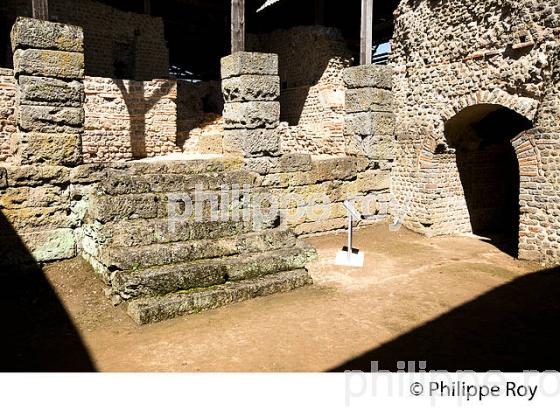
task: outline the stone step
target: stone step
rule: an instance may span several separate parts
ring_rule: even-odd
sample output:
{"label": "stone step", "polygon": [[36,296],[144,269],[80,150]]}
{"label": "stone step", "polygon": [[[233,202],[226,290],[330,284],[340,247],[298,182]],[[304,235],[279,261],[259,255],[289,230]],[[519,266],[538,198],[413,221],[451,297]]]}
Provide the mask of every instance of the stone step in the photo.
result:
{"label": "stone step", "polygon": [[202,190],[217,191],[221,190],[224,186],[231,190],[231,186],[247,187],[251,188],[257,186],[261,178],[258,174],[242,170],[229,171],[221,173],[187,174],[155,174],[137,175],[126,172],[116,170],[112,171],[108,170],[106,177],[99,182],[98,191],[107,195],[120,195],[154,193],[189,193],[193,192],[197,189]]}
{"label": "stone step", "polygon": [[187,291],[169,294],[164,296],[133,300],[128,304],[127,311],[136,323],[141,325],[153,323],[224,306],[230,304],[268,295],[289,291],[312,284],[312,279],[306,270],[287,271],[237,282],[230,282],[207,289]]}
{"label": "stone step", "polygon": [[[112,222],[141,219],[157,219],[170,218],[174,220],[195,222],[205,222],[215,220],[237,220],[254,218],[275,219],[279,213],[276,209],[268,209],[261,203],[256,204],[251,202],[251,198],[260,198],[270,192],[267,188],[252,188],[245,192],[241,189],[232,191],[227,190],[223,191],[184,192],[154,193],[150,192],[118,195],[99,193],[91,196],[86,218],[87,222],[98,222],[104,224]],[[257,204],[260,209],[254,209]],[[244,200],[244,194],[248,199]]]}
{"label": "stone step", "polygon": [[[161,219],[143,219],[112,222],[99,226],[95,234],[96,238],[105,245],[128,246],[145,246],[194,240],[213,239],[228,237],[250,233],[253,229],[253,224],[248,222],[237,222],[233,221],[225,222],[210,222],[198,223],[190,221],[171,221],[166,218]],[[278,225],[270,225],[263,228],[274,228]]]}
{"label": "stone step", "polygon": [[126,271],[116,272],[112,280],[112,293],[120,300],[127,300],[150,296],[165,295],[173,292],[211,287],[224,284],[228,282],[236,282],[286,271],[302,269],[316,255],[312,249],[296,247],[277,251],[272,251],[248,256],[247,255],[221,258],[154,268],[137,271]]}
{"label": "stone step", "polygon": [[212,240],[201,240],[133,247],[127,246],[101,246],[94,257],[110,271],[115,272],[119,270],[137,270],[155,266],[163,266],[199,260],[270,251],[293,247],[296,243],[296,237],[290,230],[282,229],[274,229],[265,231]]}

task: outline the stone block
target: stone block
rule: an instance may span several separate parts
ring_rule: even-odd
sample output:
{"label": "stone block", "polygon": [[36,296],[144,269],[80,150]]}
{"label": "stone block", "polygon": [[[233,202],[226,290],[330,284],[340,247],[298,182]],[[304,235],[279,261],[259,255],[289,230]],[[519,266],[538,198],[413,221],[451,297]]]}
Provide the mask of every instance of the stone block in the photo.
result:
{"label": "stone block", "polygon": [[274,54],[257,53],[247,52],[239,52],[222,58],[221,63],[221,75],[222,79],[226,79],[243,75],[269,75],[273,76],[278,75],[278,56]]}
{"label": "stone block", "polygon": [[78,81],[64,81],[59,79],[40,77],[25,76],[21,75],[19,79],[20,91],[20,104],[27,105],[41,105],[75,107],[80,107],[84,99],[84,85]]}
{"label": "stone block", "polygon": [[7,188],[0,198],[0,208],[9,209],[40,207],[65,206],[69,200],[69,195],[67,190],[64,190],[60,187],[45,185],[47,186],[27,187],[13,187]]}
{"label": "stone block", "polygon": [[343,77],[345,83],[348,89],[363,88],[378,88],[386,90],[392,90],[392,69],[390,66],[370,65],[363,65],[361,66],[351,67],[344,70]]}
{"label": "stone block", "polygon": [[241,157],[244,156],[243,146],[242,146],[244,135],[240,130],[225,130],[224,133],[222,143],[223,152],[225,155]]}
{"label": "stone block", "polygon": [[266,128],[275,128],[279,126],[280,110],[280,102],[247,102],[239,103],[225,103],[224,112],[224,129],[243,129]]}
{"label": "stone block", "polygon": [[362,141],[363,150],[366,156],[371,159],[380,160],[393,160],[395,157],[395,147],[396,143],[393,136],[368,136]]}
{"label": "stone block", "polygon": [[36,261],[41,262],[47,262],[72,258],[76,256],[77,250],[75,237],[72,229],[62,228],[64,229],[58,229],[46,231],[37,231],[20,234],[22,240],[26,245]]}
{"label": "stone block", "polygon": [[29,186],[29,187],[45,185],[45,184],[56,185],[68,185],[70,181],[70,169],[65,167],[57,166],[50,166],[42,164],[38,165],[10,166],[6,168],[7,172],[7,180],[8,186],[12,187]]}
{"label": "stone block", "polygon": [[394,135],[396,126],[395,119],[395,115],[392,113],[378,112],[366,112],[364,113],[359,113],[347,114],[345,118],[344,135],[351,136],[360,135],[358,136],[379,135]]}
{"label": "stone block", "polygon": [[16,76],[23,75],[66,78],[77,79],[82,78],[84,74],[84,55],[81,53],[47,50],[29,49],[23,50],[19,49],[14,54],[14,72]]}
{"label": "stone block", "polygon": [[[68,205],[63,206],[51,207],[36,207],[28,208],[6,209],[2,210],[2,213],[9,225],[8,230],[12,229],[21,232],[33,230],[49,230],[63,228],[72,228],[76,226],[76,221],[74,216],[68,216]],[[0,230],[8,231],[2,226],[0,220]]]}
{"label": "stone block", "polygon": [[231,102],[262,101],[276,101],[280,95],[280,78],[276,75],[258,76],[260,75],[241,75],[243,76],[226,79],[222,81],[222,92],[226,103]]}
{"label": "stone block", "polygon": [[357,164],[355,159],[346,157],[340,157],[342,158],[337,158],[314,161],[311,173],[314,183],[337,180],[348,180],[355,177]]}
{"label": "stone block", "polygon": [[131,218],[138,218],[149,219],[158,217],[158,213],[159,209],[158,204],[159,199],[156,195],[150,194],[128,194],[130,195],[108,196],[95,196],[91,199],[90,206],[88,210],[88,215],[92,218],[102,223],[113,221],[123,220]]}
{"label": "stone block", "polygon": [[312,158],[310,154],[304,154],[290,153],[282,156],[280,160],[280,164],[281,170],[285,172],[304,171],[310,171],[312,168]]}
{"label": "stone block", "polygon": [[84,48],[83,44],[84,38],[83,31],[81,27],[22,17],[19,17],[12,28],[11,35],[11,42],[12,50],[32,48],[37,49],[46,49],[75,52],[83,52]]}
{"label": "stone block", "polygon": [[346,182],[340,187],[343,192],[352,194],[354,196],[358,194],[365,194],[376,191],[387,190],[390,188],[391,181],[389,172],[377,170],[370,170],[358,174],[355,181]]}
{"label": "stone block", "polygon": [[56,134],[34,133],[16,133],[12,144],[14,145],[16,161],[21,165],[43,164],[48,165],[76,166],[81,160],[81,139],[79,135],[75,134]]}
{"label": "stone block", "polygon": [[260,129],[250,129],[228,130],[225,131],[225,138],[229,141],[234,141],[244,154],[249,157],[252,156],[272,156],[279,155],[280,149],[280,134],[274,129],[258,128]]}
{"label": "stone block", "polygon": [[25,131],[64,133],[74,133],[79,132],[84,122],[84,108],[64,107],[37,106],[25,105],[20,105],[18,112],[18,123],[21,129]]}
{"label": "stone block", "polygon": [[374,111],[381,112],[391,112],[392,110],[393,97],[392,92],[386,90],[369,88],[363,88],[361,89],[351,89],[346,91],[346,103],[345,108],[347,113],[364,112]]}

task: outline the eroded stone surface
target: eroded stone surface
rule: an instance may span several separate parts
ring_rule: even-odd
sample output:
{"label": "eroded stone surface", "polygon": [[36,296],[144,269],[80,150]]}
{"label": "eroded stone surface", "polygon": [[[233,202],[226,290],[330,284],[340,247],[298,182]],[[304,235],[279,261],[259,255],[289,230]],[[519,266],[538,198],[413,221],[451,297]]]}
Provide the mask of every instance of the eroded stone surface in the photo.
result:
{"label": "eroded stone surface", "polygon": [[260,101],[275,101],[280,95],[280,78],[276,75],[242,75],[242,76],[226,79],[222,81],[222,89],[224,97],[226,103],[233,102]]}
{"label": "eroded stone surface", "polygon": [[12,50],[32,48],[39,49],[47,49],[74,52],[84,52],[83,42],[84,38],[83,31],[81,27],[35,19],[19,17],[12,28],[11,35],[11,42]]}
{"label": "eroded stone surface", "polygon": [[280,103],[276,102],[239,102],[226,104],[224,110],[224,129],[244,129],[267,128],[275,128],[279,126],[280,110]]}
{"label": "eroded stone surface", "polygon": [[243,75],[269,75],[274,76],[278,75],[278,56],[274,54],[239,52],[228,56],[221,59],[221,75],[222,79],[226,79]]}

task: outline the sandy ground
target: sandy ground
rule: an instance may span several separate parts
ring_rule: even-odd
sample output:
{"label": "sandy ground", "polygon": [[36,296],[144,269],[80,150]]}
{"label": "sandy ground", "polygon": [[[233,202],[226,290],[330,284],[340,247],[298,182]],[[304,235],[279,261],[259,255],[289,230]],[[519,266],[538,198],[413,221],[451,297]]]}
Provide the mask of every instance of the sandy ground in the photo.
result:
{"label": "sandy ground", "polygon": [[[426,360],[446,340],[457,347],[433,358],[435,364],[461,365],[447,361],[450,355],[462,355],[457,340],[469,340],[469,345],[484,344],[485,335],[475,336],[480,326],[472,327],[472,322],[485,322],[497,307],[502,310],[501,291],[487,303],[488,292],[509,285],[529,273],[541,270],[541,266],[515,260],[489,244],[474,238],[426,238],[403,229],[397,233],[390,232],[386,226],[375,226],[357,232],[354,244],[366,253],[365,269],[334,267],[335,252],[344,244],[345,235],[308,239],[318,249],[319,259],[309,267],[315,282],[313,286],[292,292],[247,302],[162,323],[141,327],[133,323],[121,308],[114,308],[104,296],[102,287],[81,259],[51,265],[45,268],[46,275],[76,327],[95,369],[102,371],[323,371],[365,367],[363,360],[369,361],[379,351],[388,367],[396,365],[392,360]],[[471,364],[487,363],[489,351],[472,351]],[[523,304],[514,290],[506,306]],[[516,315],[508,309],[497,320]],[[491,320],[482,331],[499,327]],[[496,366],[510,361],[507,357],[495,361]],[[476,317],[472,320],[461,306],[471,306],[465,310]],[[422,349],[415,358],[414,351],[419,345]],[[551,296],[552,311],[558,307]],[[508,341],[500,339],[494,343],[502,344]]]}

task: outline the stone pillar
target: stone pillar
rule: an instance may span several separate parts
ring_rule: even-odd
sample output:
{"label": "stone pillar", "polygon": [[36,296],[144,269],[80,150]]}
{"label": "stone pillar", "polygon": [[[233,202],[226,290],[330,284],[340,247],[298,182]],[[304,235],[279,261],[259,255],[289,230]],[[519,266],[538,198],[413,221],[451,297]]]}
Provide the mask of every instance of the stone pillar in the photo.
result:
{"label": "stone pillar", "polygon": [[84,65],[83,33],[81,28],[72,26],[27,18],[18,18],[12,29],[11,38],[14,62],[14,74],[18,81],[17,120],[18,131],[12,144],[16,164],[23,165],[41,164],[50,165],[75,166],[81,162],[81,135],[83,131],[84,117],[83,105],[84,97],[84,88],[83,83]]}
{"label": "stone pillar", "polygon": [[224,97],[224,153],[229,154],[241,154],[247,158],[280,155],[280,104],[278,100],[280,93],[280,79],[278,73],[278,56],[273,54],[238,52],[222,59],[221,63],[222,79],[222,90]]}
{"label": "stone pillar", "polygon": [[380,168],[385,169],[391,168],[394,159],[395,139],[395,117],[392,104],[392,70],[389,66],[369,65],[347,68],[344,73],[344,79],[347,89],[345,107],[345,123],[344,132],[348,155],[357,156],[364,156],[373,162],[377,162]]}
{"label": "stone pillar", "polygon": [[17,84],[16,112],[17,130],[12,136],[11,147],[13,158],[0,171],[0,249],[5,250],[6,256],[0,262],[0,271],[5,266],[20,266],[69,258],[76,256],[77,248],[74,232],[78,221],[71,208],[72,196],[70,185],[71,168],[81,162],[81,136],[84,120],[83,104],[84,90],[82,80],[84,73],[83,34],[81,28],[27,18],[19,18],[12,29],[11,37],[14,54],[14,74]]}

